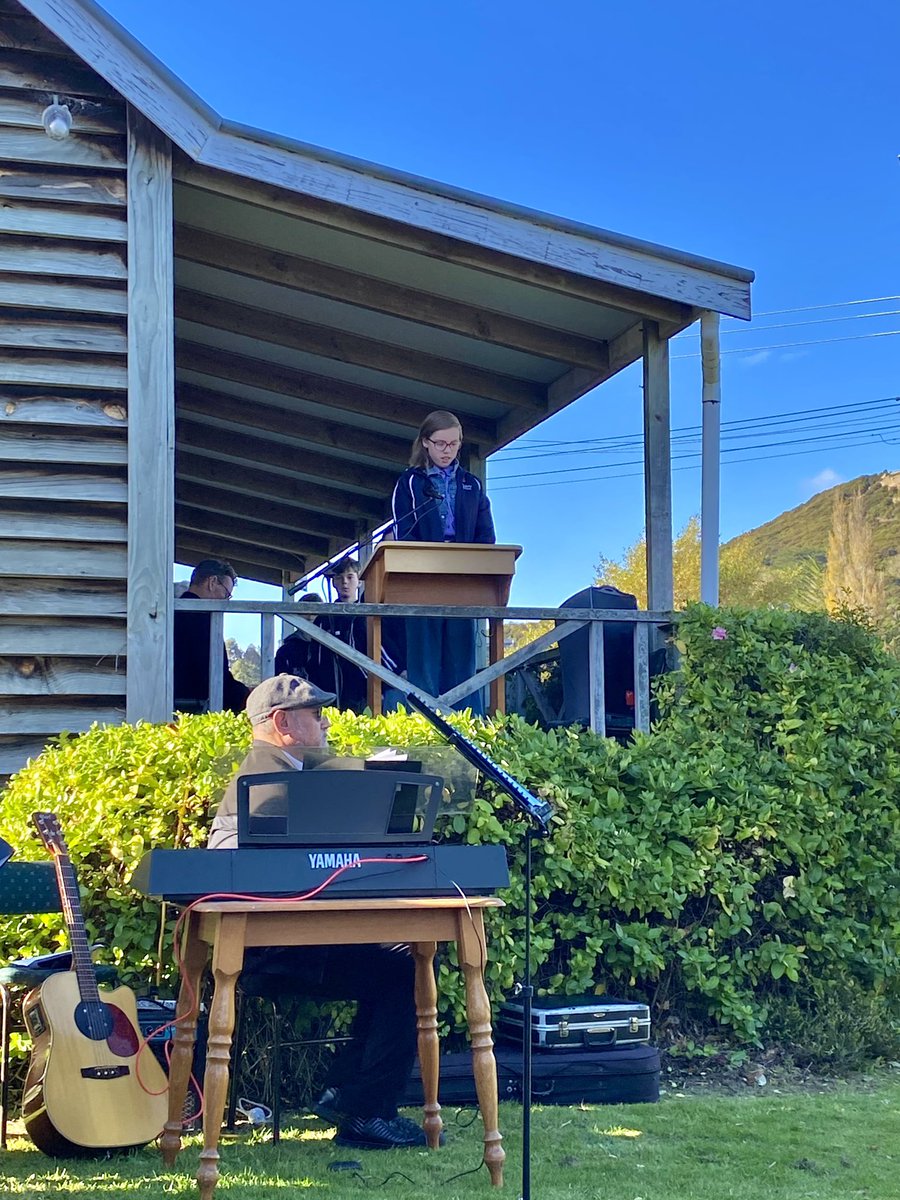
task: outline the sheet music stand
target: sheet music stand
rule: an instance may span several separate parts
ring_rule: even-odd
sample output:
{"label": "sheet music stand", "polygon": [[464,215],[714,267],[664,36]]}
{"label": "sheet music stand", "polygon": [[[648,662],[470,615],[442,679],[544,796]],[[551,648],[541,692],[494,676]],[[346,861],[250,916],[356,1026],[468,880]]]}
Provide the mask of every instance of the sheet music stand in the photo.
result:
{"label": "sheet music stand", "polygon": [[[516,560],[523,548],[516,545],[506,545],[405,541],[382,541],[361,572],[368,603],[440,605],[445,608],[470,605],[502,607],[507,605]],[[503,657],[503,618],[490,618],[489,663],[493,664]],[[376,663],[381,661],[381,617],[368,617],[368,654]],[[505,679],[501,676],[490,684],[490,709],[495,712],[505,712]],[[368,684],[368,702],[373,714],[381,714],[381,680],[370,674]]]}

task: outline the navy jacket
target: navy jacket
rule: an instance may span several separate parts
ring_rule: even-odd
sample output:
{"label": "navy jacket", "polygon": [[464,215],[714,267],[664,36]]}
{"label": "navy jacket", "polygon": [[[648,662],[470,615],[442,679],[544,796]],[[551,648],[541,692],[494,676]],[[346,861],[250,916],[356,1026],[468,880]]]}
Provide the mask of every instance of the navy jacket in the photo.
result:
{"label": "navy jacket", "polygon": [[[425,491],[432,486],[426,469],[412,466],[401,475],[394,489],[392,500],[394,535],[397,540],[444,541],[443,526],[437,500]],[[493,544],[496,539],[489,501],[478,479],[470,473],[459,467],[456,480],[455,521],[454,542]]]}

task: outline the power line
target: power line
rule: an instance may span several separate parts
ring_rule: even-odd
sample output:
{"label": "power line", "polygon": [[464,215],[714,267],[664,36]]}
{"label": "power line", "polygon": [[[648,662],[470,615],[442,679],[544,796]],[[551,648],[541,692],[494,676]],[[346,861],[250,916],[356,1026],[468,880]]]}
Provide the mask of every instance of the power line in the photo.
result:
{"label": "power line", "polygon": [[[835,406],[826,406],[722,422],[722,436],[736,436],[743,430],[762,431],[755,427],[763,425],[770,429],[780,425],[819,423],[827,423],[833,420],[845,420],[855,414],[873,416],[879,411],[895,407],[900,401],[898,396]],[[525,453],[509,453],[501,451],[503,464],[519,461],[576,454],[605,453],[617,453],[642,446],[643,439],[641,434],[624,434],[606,438],[588,439],[573,439],[568,441],[528,443],[518,448]],[[686,437],[700,437],[700,425],[680,426],[672,430],[672,440],[682,440]],[[506,479],[512,476],[497,476]]]}
{"label": "power line", "polygon": [[[900,334],[899,330],[870,333],[789,343],[773,344],[765,346],[745,347],[721,350],[720,354],[750,353],[827,344],[892,336]],[[700,351],[687,354],[672,355],[673,360],[700,357]]]}
{"label": "power line", "polygon": [[[862,445],[866,442],[848,441],[848,438],[857,439],[867,434],[883,434],[900,430],[900,424],[892,424],[881,428],[860,430],[852,432],[839,431],[803,439],[787,441],[764,442],[749,446],[724,447],[721,452],[721,456],[761,449],[779,448],[786,445],[798,445],[813,443],[818,447],[823,443],[841,439],[845,445]],[[612,464],[605,468],[602,464],[591,464],[584,467],[564,468],[539,472],[530,472],[530,478],[563,474],[570,476],[588,471],[599,472],[586,479],[577,480],[570,478],[555,481],[555,484],[600,481],[608,478],[631,477],[610,475],[606,472],[616,467],[629,466],[643,466],[643,459],[639,459],[628,462]],[[496,488],[491,484],[491,491],[500,491],[533,486],[553,486],[553,481],[541,483],[510,484]],[[672,461],[700,457],[699,450],[689,453],[673,455]],[[495,477],[500,480],[518,478],[516,475]],[[783,457],[782,454],[761,457]],[[759,461],[742,459],[733,461]]]}
{"label": "power line", "polygon": [[[754,314],[754,317],[766,317],[779,315],[788,315],[793,313],[826,310],[837,308],[868,304],[882,303],[900,301],[900,295],[890,295],[890,296],[862,299],[854,299],[842,302],[833,302],[817,305],[787,308],[779,310],[770,310]],[[740,318],[725,318],[737,321]]]}
{"label": "power line", "polygon": [[[627,478],[637,478],[643,476],[643,471],[633,471],[612,475],[607,475],[593,479],[547,481],[539,484],[530,484],[508,485],[507,487],[491,488],[491,492],[496,491],[516,490],[518,488],[559,486],[572,483],[606,482],[606,481]],[[785,454],[774,454],[725,462],[722,466],[732,466],[761,461],[768,461],[781,458],[807,455],[819,452],[820,447],[813,447],[805,450],[791,451]],[[672,467],[672,471],[699,470],[701,465],[696,463]]]}

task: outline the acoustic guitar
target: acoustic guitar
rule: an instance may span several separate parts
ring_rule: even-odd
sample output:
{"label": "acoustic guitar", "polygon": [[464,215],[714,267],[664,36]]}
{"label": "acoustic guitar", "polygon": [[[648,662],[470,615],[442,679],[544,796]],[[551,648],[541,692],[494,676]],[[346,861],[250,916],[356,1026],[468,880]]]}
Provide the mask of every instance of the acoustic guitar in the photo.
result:
{"label": "acoustic guitar", "polygon": [[160,1134],[167,1116],[167,1077],[148,1047],[142,1053],[135,997],[125,986],[99,993],[88,944],[76,876],[57,819],[53,814],[37,812],[32,817],[42,841],[53,857],[72,954],[72,969],[51,975],[23,1000],[23,1016],[34,1043],[23,1095],[23,1115],[26,1131],[38,1149],[53,1157],[73,1157],[144,1145]]}

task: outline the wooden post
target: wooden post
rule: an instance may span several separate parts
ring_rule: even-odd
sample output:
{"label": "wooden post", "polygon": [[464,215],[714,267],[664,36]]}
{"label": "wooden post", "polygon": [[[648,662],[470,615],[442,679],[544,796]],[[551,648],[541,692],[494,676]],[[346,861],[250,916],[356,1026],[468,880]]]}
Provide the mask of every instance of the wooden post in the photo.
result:
{"label": "wooden post", "polygon": [[171,719],[173,679],[172,658],[173,622],[172,566],[174,559],[174,320],[171,143],[135,109],[129,106],[127,174],[128,231],[128,534],[126,720],[160,722]]}
{"label": "wooden post", "polygon": [[[503,622],[498,626],[493,622],[478,621],[476,625],[475,660],[477,670],[483,670],[492,661],[498,661],[503,655]],[[486,711],[493,714],[505,712],[505,679],[501,676],[488,690],[488,696],[482,688],[482,696]],[[470,445],[468,451],[467,470],[477,478],[486,492],[486,461],[477,447]]]}
{"label": "wooden post", "polygon": [[592,731],[601,736],[606,737],[604,642],[603,638],[604,622],[600,620],[590,622],[588,626],[589,642],[590,727]]}
{"label": "wooden post", "polygon": [[702,411],[701,552],[701,572],[700,595],[703,602],[716,606],[719,601],[719,545],[720,441],[721,388],[720,379],[719,313],[704,310],[701,316]]}
{"label": "wooden post", "polygon": [[648,320],[643,326],[644,449],[646,548],[648,595],[648,610],[672,611],[674,590],[673,575],[669,372],[668,342],[660,336],[658,323]]}

